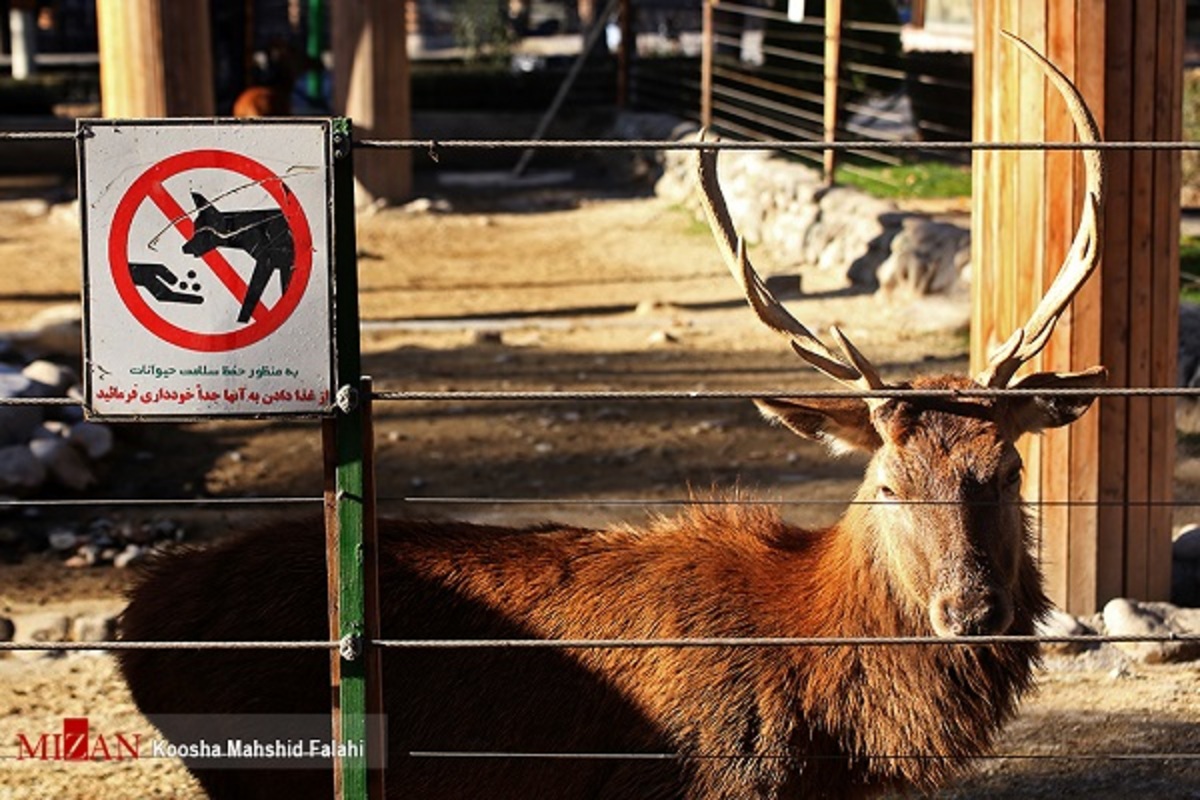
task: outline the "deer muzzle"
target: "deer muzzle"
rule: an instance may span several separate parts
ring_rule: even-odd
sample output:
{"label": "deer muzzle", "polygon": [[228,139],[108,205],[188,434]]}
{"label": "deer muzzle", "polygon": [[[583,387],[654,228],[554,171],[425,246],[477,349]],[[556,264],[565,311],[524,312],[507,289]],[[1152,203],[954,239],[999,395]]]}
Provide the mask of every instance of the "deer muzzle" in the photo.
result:
{"label": "deer muzzle", "polygon": [[935,594],[930,605],[930,620],[936,634],[943,637],[994,635],[1003,634],[1011,626],[1014,616],[1013,603],[1009,592],[994,588],[972,587],[965,590],[944,590]]}

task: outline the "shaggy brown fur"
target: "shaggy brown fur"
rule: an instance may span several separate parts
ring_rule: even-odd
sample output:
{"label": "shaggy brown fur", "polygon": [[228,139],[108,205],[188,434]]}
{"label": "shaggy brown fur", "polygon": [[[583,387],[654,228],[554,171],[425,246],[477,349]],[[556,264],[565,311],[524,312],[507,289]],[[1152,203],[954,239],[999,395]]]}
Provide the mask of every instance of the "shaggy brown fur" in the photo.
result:
{"label": "shaggy brown fur", "polygon": [[[803,798],[864,796],[891,787],[935,788],[984,751],[1030,684],[1034,645],[948,646],[841,646],[691,649],[471,650],[386,651],[384,667],[389,729],[388,783],[392,796],[430,798]],[[513,529],[448,522],[381,521],[381,596],[384,638],[597,638],[935,635],[927,612],[907,597],[871,539],[877,507],[854,505],[839,526],[811,531],[790,526],[766,507],[700,505],[641,529],[585,530],[552,526]],[[326,639],[324,539],[318,519],[261,529],[198,552],[166,556],[150,566],[122,618],[122,636],[127,640]],[[325,653],[124,651],[119,659],[137,704],[153,721],[169,714],[324,713],[330,701]],[[328,797],[329,775],[245,770],[197,772],[213,797]],[[1014,558],[1011,634],[1029,634],[1047,606],[1032,559],[1024,552]],[[409,757],[412,751],[679,753],[670,760],[433,759]],[[921,414],[902,408],[893,421]]]}

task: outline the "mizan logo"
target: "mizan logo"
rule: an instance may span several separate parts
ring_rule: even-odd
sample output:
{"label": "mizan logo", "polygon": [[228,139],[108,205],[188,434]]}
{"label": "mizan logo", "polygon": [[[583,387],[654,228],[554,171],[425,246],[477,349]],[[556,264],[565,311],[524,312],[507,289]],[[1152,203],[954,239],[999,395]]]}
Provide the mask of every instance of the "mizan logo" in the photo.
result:
{"label": "mizan logo", "polygon": [[17,760],[64,761],[122,761],[138,759],[142,734],[136,733],[91,734],[88,718],[63,718],[61,733],[42,733],[31,736],[24,733],[17,733]]}

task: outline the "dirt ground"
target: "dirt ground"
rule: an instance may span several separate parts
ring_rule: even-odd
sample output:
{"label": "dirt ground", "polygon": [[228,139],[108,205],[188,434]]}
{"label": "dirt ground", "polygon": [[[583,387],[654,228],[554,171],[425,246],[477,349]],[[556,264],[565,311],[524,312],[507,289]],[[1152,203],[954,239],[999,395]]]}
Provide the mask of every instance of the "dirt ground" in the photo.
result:
{"label": "dirt ground", "polygon": [[[390,209],[361,217],[359,235],[364,364],[379,390],[736,390],[777,394],[816,384],[786,347],[752,320],[702,226],[656,199],[628,194],[545,189],[535,192],[459,194],[423,210]],[[497,402],[378,402],[376,418],[378,488],[383,513],[456,516],[507,522],[553,519],[591,526],[643,518],[700,492],[737,486],[785,504],[788,516],[816,523],[834,520],[861,477],[862,459],[831,459],[819,448],[767,427],[746,400],[532,402],[516,398]],[[1200,666],[1126,666],[1109,653],[1049,661],[1040,688],[977,775],[944,797],[1200,797]],[[295,498],[294,507],[318,504],[323,472],[319,428],[305,421],[121,426],[116,451],[103,465],[96,507],[21,509],[0,522],[30,529],[106,516],[138,521],[167,517],[183,523],[191,541],[206,541],[280,508],[254,505],[107,507],[102,498]],[[847,289],[836,275],[808,274],[792,310],[817,328],[836,322],[888,373],[965,370],[964,304],[887,305]],[[0,201],[0,329],[18,329],[42,308],[79,300],[78,220],[71,207],[25,197]],[[108,655],[84,654],[59,659],[0,657],[0,742],[36,720],[88,715],[97,730],[145,730]],[[176,761],[152,758],[122,765],[19,763],[0,752],[0,798],[190,797],[197,791]],[[30,554],[0,567],[0,616],[42,609],[117,610],[129,573],[111,568],[71,571],[48,554]]]}

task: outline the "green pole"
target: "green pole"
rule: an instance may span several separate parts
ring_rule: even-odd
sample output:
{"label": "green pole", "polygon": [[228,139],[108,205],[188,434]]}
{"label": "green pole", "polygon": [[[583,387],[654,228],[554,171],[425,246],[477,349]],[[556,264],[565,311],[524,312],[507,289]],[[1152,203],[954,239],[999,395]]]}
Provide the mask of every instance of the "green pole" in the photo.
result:
{"label": "green pole", "polygon": [[334,723],[341,743],[363,745],[353,752],[338,755],[340,796],[344,800],[365,800],[368,796],[367,726],[366,617],[366,596],[364,574],[364,524],[367,512],[374,512],[368,493],[367,457],[364,442],[364,404],[360,392],[361,376],[352,157],[350,120],[338,117],[332,121],[335,285],[335,337],[337,352],[338,407],[333,425],[335,458],[334,470],[336,534],[337,590],[337,608],[330,611],[336,614],[340,647],[338,700]]}
{"label": "green pole", "polygon": [[311,104],[318,107],[323,107],[323,89],[322,82],[324,69],[316,65],[321,64],[322,54],[322,37],[324,25],[324,0],[309,0],[307,8],[307,28],[306,51],[309,62],[306,81],[306,92]]}

